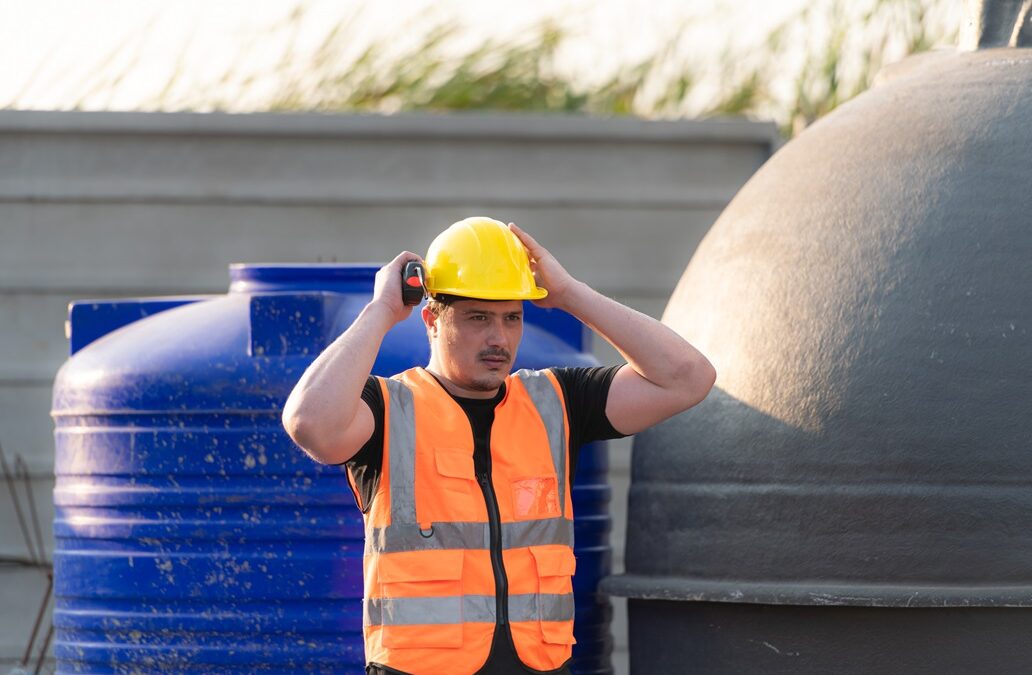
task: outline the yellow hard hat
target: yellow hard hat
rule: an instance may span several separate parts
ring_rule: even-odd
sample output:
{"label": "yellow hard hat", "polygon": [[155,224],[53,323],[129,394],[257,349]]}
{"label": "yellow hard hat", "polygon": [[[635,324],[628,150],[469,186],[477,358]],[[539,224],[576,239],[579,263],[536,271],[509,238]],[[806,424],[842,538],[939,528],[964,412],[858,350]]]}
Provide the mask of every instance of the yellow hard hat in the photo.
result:
{"label": "yellow hard hat", "polygon": [[547,290],[537,286],[531,270],[527,252],[522,243],[508,227],[499,221],[485,217],[470,217],[453,224],[433,240],[425,257],[426,271],[426,289],[430,295],[443,294],[486,300],[538,300],[547,296]]}

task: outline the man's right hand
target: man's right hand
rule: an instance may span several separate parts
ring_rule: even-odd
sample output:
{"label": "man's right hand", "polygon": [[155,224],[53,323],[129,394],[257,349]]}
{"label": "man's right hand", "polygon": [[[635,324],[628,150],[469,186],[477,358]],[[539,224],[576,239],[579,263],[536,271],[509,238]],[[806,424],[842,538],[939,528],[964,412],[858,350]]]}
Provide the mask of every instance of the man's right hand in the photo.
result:
{"label": "man's right hand", "polygon": [[409,317],[413,308],[404,304],[401,291],[401,284],[402,274],[405,264],[413,260],[423,262],[421,257],[414,253],[405,250],[380,269],[376,274],[374,284],[373,298],[370,304],[377,304],[387,309],[394,325]]}

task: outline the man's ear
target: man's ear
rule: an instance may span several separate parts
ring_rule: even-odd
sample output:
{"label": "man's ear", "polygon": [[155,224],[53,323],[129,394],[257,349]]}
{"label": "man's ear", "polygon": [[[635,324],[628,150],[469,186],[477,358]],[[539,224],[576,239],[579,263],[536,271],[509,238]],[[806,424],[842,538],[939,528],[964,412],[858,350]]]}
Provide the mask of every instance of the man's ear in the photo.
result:
{"label": "man's ear", "polygon": [[438,328],[437,323],[437,318],[429,309],[425,304],[421,310],[421,316],[427,331],[428,337],[436,337]]}

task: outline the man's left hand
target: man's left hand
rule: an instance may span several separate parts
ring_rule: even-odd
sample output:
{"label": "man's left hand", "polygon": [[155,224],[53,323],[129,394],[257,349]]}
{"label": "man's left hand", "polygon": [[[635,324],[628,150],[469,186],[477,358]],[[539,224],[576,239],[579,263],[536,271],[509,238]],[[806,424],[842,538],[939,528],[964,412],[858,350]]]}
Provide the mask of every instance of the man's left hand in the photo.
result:
{"label": "man's left hand", "polygon": [[548,291],[548,296],[541,300],[534,301],[535,305],[543,307],[562,307],[567,294],[574,285],[576,281],[547,249],[537,242],[532,236],[525,232],[513,223],[509,223],[508,227],[519,239],[527,250],[531,267],[535,277],[537,285]]}

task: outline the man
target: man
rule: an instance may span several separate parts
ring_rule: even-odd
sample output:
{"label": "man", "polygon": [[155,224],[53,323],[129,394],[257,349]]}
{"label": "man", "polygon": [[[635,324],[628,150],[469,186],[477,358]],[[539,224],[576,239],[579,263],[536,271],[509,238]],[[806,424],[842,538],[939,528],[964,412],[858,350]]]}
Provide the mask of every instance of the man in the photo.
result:
{"label": "man", "polygon": [[[426,288],[431,298],[421,312],[431,346],[430,364],[384,379],[369,376],[385,333],[411,313],[400,293],[402,267],[419,256],[404,251],[377,273],[372,298],[352,325],[311,364],[289,397],[283,414],[284,426],[299,446],[320,463],[345,464],[366,524],[364,633],[368,673],[567,673],[573,641],[573,534],[570,490],[579,444],[636,433],[700,402],[712,387],[716,373],[705,357],[665,325],[601,295],[572,277],[546,249],[520,228],[485,218],[470,218],[453,225],[435,239],[426,257]],[[625,366],[510,372],[523,333],[523,300],[568,311],[608,340],[628,362]]]}

